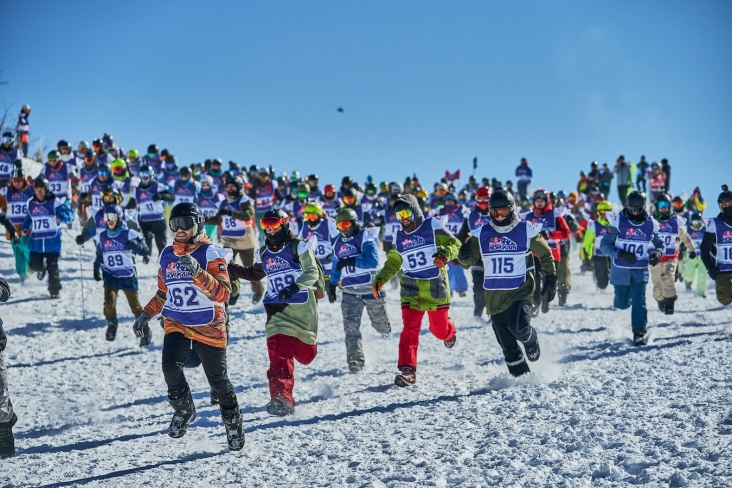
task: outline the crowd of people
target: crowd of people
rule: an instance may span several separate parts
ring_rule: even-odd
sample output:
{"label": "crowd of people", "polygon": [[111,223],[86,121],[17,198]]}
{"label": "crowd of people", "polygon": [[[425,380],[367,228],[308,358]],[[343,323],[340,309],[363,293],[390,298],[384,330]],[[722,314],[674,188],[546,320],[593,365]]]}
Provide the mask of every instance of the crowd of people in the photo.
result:
{"label": "crowd of people", "polygon": [[[341,303],[345,341],[345,364],[349,372],[359,373],[366,363],[360,332],[364,308],[375,331],[389,338],[393,327],[384,302],[388,289],[399,289],[402,324],[394,384],[405,388],[417,382],[419,333],[426,313],[430,332],[449,349],[455,346],[460,327],[449,315],[451,299],[470,292],[465,270],[470,270],[474,317],[491,323],[510,375],[522,376],[541,355],[539,336],[530,319],[548,311],[556,296],[559,307],[566,305],[572,286],[571,257],[581,260],[581,272],[591,273],[599,290],[614,285],[614,306],[631,310],[630,326],[636,347],[647,344],[646,285],[652,280],[654,298],[665,315],[675,313],[677,279],[705,298],[707,274],[715,283],[719,303],[732,304],[732,192],[725,186],[717,199],[719,214],[704,220],[706,204],[698,188],[687,200],[667,193],[671,167],[650,165],[650,196],[644,191],[648,165],[643,157],[635,172],[621,155],[614,169],[594,163],[572,193],[539,189],[530,192],[533,174],[525,157],[516,170],[518,189],[494,179],[471,177],[462,188],[444,179],[428,190],[414,174],[402,181],[357,182],[348,176],[322,187],[318,174],[278,173],[271,167],[224,165],[220,158],[182,166],[171,152],[151,143],[144,152],[119,148],[109,134],[73,147],[63,139],[48,154],[42,171],[35,179],[26,174],[20,159],[23,150],[8,131],[0,144],[0,222],[6,227],[21,284],[32,274],[48,283],[49,297],[59,298],[64,280],[58,269],[62,230],[79,221],[78,246],[93,240],[96,250],[92,276],[104,284],[105,339],[115,341],[118,327],[116,298],[123,291],[135,319],[133,330],[144,348],[152,342],[151,319],[161,315],[164,332],[162,363],[170,404],[174,412],[169,428],[170,437],[182,437],[197,414],[182,365],[202,365],[211,386],[211,403],[220,405],[230,450],[240,450],[245,442],[239,405],[227,373],[226,352],[230,331],[230,311],[244,295],[254,304],[263,303],[270,368],[267,372],[271,399],[266,408],[271,415],[284,416],[294,413],[294,363],[309,364],[317,354],[319,300]],[[8,396],[6,371],[0,354],[0,456],[13,454],[12,429],[16,417]],[[135,255],[146,265],[157,266],[158,291],[144,305],[140,303]],[[622,208],[615,212],[608,196],[615,176]],[[0,279],[0,301],[11,296],[7,282]],[[0,327],[0,352],[7,343]],[[251,294],[244,292],[242,282],[250,282]]]}

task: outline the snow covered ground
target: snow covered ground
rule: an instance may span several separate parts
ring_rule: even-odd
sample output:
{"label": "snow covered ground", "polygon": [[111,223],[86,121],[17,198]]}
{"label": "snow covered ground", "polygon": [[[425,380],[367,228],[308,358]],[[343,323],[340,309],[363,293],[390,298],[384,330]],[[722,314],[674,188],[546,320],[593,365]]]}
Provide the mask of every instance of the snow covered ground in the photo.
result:
{"label": "snow covered ground", "polygon": [[[394,333],[386,340],[363,324],[367,364],[363,373],[347,373],[340,306],[321,301],[318,357],[310,366],[296,365],[296,415],[283,419],[269,416],[263,409],[268,400],[263,307],[249,305],[247,296],[234,309],[228,368],[245,417],[246,445],[243,451],[229,454],[218,408],[209,405],[208,387],[201,368],[187,371],[199,416],[183,439],[169,439],[166,431],[171,415],[160,365],[162,333],[156,325],[153,348],[140,350],[131,329],[133,320],[123,296],[118,301],[121,327],[116,342],[105,342],[101,284],[92,280],[91,245],[83,247],[83,273],[79,266],[79,249],[65,232],[61,268],[64,286],[60,300],[49,300],[45,285],[32,278],[22,287],[14,272],[11,247],[4,241],[0,245],[0,270],[9,280],[14,296],[0,309],[9,337],[7,352],[11,396],[20,420],[15,428],[18,457],[0,461],[0,486],[377,486],[607,486],[621,483],[660,486],[732,486],[732,390],[730,348],[732,309],[720,307],[711,288],[706,299],[694,297],[680,286],[676,315],[661,315],[647,290],[653,339],[648,346],[637,348],[630,345],[630,312],[612,309],[612,291],[597,292],[590,276],[576,274],[568,305],[533,320],[541,340],[542,357],[525,378],[509,377],[489,323],[473,319],[471,298],[456,298],[450,313],[458,327],[458,342],[452,351],[425,331],[419,352],[418,385],[403,389],[393,386],[401,324],[397,291],[388,292]],[[155,266],[139,264],[142,303],[153,295]]]}

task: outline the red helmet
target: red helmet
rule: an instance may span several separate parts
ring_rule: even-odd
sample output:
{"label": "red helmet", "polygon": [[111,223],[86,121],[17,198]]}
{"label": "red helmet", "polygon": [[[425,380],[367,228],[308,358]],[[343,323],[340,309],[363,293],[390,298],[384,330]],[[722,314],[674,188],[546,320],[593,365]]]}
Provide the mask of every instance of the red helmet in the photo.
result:
{"label": "red helmet", "polygon": [[491,189],[486,186],[482,186],[477,189],[475,194],[476,200],[477,201],[490,201]]}

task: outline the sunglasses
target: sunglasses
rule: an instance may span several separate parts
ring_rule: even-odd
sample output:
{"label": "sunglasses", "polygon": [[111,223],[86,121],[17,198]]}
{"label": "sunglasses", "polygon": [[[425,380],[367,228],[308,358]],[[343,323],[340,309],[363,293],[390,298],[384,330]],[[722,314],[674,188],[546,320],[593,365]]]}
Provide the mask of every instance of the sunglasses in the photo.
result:
{"label": "sunglasses", "polygon": [[340,231],[346,230],[350,229],[353,225],[353,223],[349,220],[344,221],[336,222],[337,229]]}
{"label": "sunglasses", "polygon": [[413,211],[410,209],[406,208],[395,212],[396,217],[400,220],[406,219],[410,219],[413,215]]}
{"label": "sunglasses", "polygon": [[278,217],[265,217],[260,222],[260,227],[263,229],[271,229],[276,230],[280,229],[286,220]]}
{"label": "sunglasses", "polygon": [[315,213],[304,213],[304,219],[311,222],[316,221],[320,218],[320,215]]}
{"label": "sunglasses", "polygon": [[186,231],[192,229],[196,223],[193,217],[189,216],[182,216],[178,217],[172,217],[169,222],[169,227],[172,232],[176,232],[180,229]]}

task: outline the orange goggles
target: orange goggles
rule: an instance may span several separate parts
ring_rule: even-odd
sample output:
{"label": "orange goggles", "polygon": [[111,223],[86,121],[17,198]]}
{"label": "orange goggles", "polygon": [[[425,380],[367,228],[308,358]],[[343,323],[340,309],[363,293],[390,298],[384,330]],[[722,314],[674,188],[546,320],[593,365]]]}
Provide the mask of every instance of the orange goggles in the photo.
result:
{"label": "orange goggles", "polygon": [[275,217],[267,217],[260,220],[260,225],[262,229],[270,229],[277,230],[281,228],[284,223],[286,223],[286,219]]}
{"label": "orange goggles", "polygon": [[336,225],[337,229],[341,231],[350,229],[353,225],[351,221],[349,220],[345,220],[347,221],[342,221],[336,222]]}
{"label": "orange goggles", "polygon": [[349,204],[355,202],[355,197],[353,196],[343,196],[342,198],[344,202],[345,203]]}
{"label": "orange goggles", "polygon": [[400,220],[407,219],[411,218],[413,215],[412,209],[406,208],[395,212],[396,217]]}
{"label": "orange goggles", "polygon": [[320,215],[315,213],[304,213],[303,215],[305,220],[313,222],[318,220],[320,217]]}

